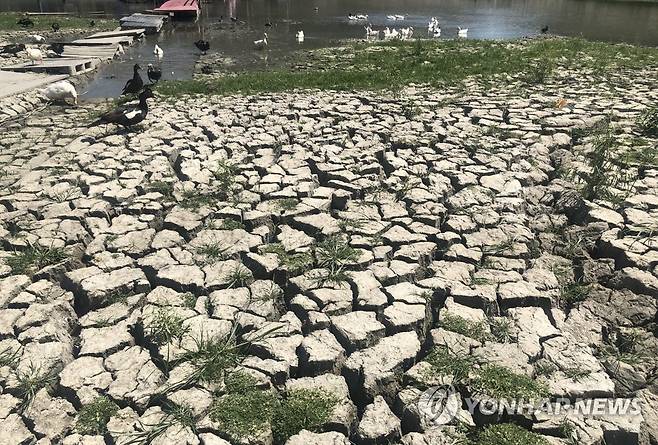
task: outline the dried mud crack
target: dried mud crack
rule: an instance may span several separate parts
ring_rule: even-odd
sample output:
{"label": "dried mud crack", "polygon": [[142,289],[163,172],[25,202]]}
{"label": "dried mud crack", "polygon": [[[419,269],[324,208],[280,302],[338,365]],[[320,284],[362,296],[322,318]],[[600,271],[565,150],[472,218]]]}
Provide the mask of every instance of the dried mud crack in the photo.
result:
{"label": "dried mud crack", "polygon": [[[254,96],[189,98],[155,104],[143,128],[130,134],[82,127],[91,109],[48,108],[6,126],[0,140],[0,404],[0,444],[261,444],[494,443],[500,435],[530,444],[658,444],[656,305],[658,294],[658,174],[655,136],[638,136],[637,119],[658,97],[652,77],[638,78],[622,89],[587,78],[575,85],[567,76],[518,96],[468,82],[465,90],[408,88],[397,94],[312,92]],[[471,397],[577,399],[636,397],[642,404],[641,416],[586,418],[569,412],[558,415],[470,415],[461,399]],[[457,388],[458,414],[449,424],[437,428],[419,414],[417,401],[425,389],[448,383]]]}

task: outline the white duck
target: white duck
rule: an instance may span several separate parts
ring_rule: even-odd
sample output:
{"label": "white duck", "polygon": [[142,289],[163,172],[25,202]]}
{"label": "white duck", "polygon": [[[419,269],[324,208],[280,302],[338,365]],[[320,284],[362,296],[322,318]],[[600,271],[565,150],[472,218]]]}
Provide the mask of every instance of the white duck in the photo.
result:
{"label": "white duck", "polygon": [[461,29],[463,28],[459,27],[458,28],[458,37],[465,38],[467,37],[468,32],[468,28]]}
{"label": "white duck", "polygon": [[434,29],[432,36],[433,35],[434,38],[439,38],[441,35],[441,28],[442,27],[438,26]]}
{"label": "white duck", "polygon": [[356,17],[357,20],[361,21],[368,20],[368,15],[366,14],[357,14]]}
{"label": "white duck", "polygon": [[264,33],[263,36],[264,36],[263,39],[254,41],[254,46],[258,49],[264,49],[268,44],[267,37],[268,37],[267,33]]}
{"label": "white duck", "polygon": [[125,51],[123,47],[123,45],[119,44],[115,53],[115,57],[120,57],[124,55],[125,55]]}
{"label": "white duck", "polygon": [[78,98],[77,92],[74,86],[69,82],[64,80],[52,84],[48,86],[44,89],[40,91],[43,95],[51,101],[60,101],[65,102],[69,99],[72,99],[74,104],[77,104]]}
{"label": "white duck", "polygon": [[388,15],[386,16],[387,20],[395,21],[396,20],[396,16],[394,15]]}
{"label": "white duck", "polygon": [[43,36],[34,34],[36,35],[30,35],[29,37],[33,44],[34,43],[40,44],[45,43],[46,39]]}
{"label": "white duck", "polygon": [[430,21],[428,23],[428,34],[430,35],[434,33],[437,28],[439,28],[439,24],[437,19],[435,18],[437,17],[432,17]]}
{"label": "white duck", "polygon": [[158,46],[160,45],[155,44],[154,50],[153,53],[156,57],[158,61],[161,61],[164,56],[164,51]]}
{"label": "white duck", "polygon": [[37,60],[38,61],[42,62],[43,60],[43,53],[37,48],[26,46],[26,52],[28,57],[32,62],[33,66]]}
{"label": "white duck", "polygon": [[305,35],[303,30],[301,30],[296,33],[296,39],[298,43],[303,43],[305,39]]}
{"label": "white duck", "polygon": [[407,17],[404,15],[396,15],[394,16],[396,20],[403,20]]}

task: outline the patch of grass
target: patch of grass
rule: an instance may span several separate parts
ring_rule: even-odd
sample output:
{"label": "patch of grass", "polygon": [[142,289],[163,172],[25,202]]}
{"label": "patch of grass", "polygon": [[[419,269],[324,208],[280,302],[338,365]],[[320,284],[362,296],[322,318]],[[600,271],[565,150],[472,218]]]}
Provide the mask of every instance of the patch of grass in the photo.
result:
{"label": "patch of grass", "polygon": [[658,104],[650,107],[643,111],[637,119],[636,124],[640,133],[645,136],[658,136]]}
{"label": "patch of grass", "polygon": [[369,90],[388,89],[397,90],[410,83],[425,84],[432,86],[457,85],[471,75],[488,81],[502,74],[541,81],[549,72],[547,67],[560,65],[569,68],[598,68],[602,74],[621,68],[645,68],[657,64],[658,54],[657,49],[588,41],[578,38],[556,38],[552,39],[537,39],[524,42],[502,42],[475,40],[449,40],[419,43],[413,42],[395,41],[372,44],[355,44],[326,52],[326,56],[320,55],[316,63],[307,70],[278,69],[264,72],[243,72],[213,79],[160,82],[157,88],[160,94],[167,96],[190,94],[208,95],[251,94],[307,89],[342,90]]}
{"label": "patch of grass", "polygon": [[146,187],[146,192],[156,192],[161,194],[166,199],[171,200],[173,197],[173,192],[174,188],[172,183],[168,182],[160,181],[154,181],[149,183]]}
{"label": "patch of grass", "polygon": [[422,112],[421,108],[413,101],[407,101],[402,104],[402,115],[404,115],[407,120],[411,120]]}
{"label": "patch of grass", "polygon": [[493,317],[489,319],[489,324],[491,335],[497,342],[504,343],[510,343],[514,341],[513,332],[513,326],[512,322],[508,319],[503,317]]}
{"label": "patch of grass", "polygon": [[40,368],[42,367],[31,364],[26,371],[16,371],[16,378],[18,383],[16,389],[17,395],[22,401],[19,409],[22,411],[27,408],[39,390],[52,387],[55,383],[57,379],[57,373],[53,371],[45,371]]}
{"label": "patch of grass", "polygon": [[281,211],[290,211],[296,208],[299,203],[299,200],[295,198],[287,198],[283,199],[272,200],[272,204]]}
{"label": "patch of grass", "polygon": [[218,243],[208,243],[200,246],[196,249],[196,253],[205,257],[209,263],[213,263],[224,260],[228,258],[227,254],[228,248],[222,246]]}
{"label": "patch of grass", "polygon": [[147,334],[156,344],[161,345],[167,344],[175,340],[180,341],[189,330],[183,325],[184,319],[167,308],[162,308],[155,312],[146,329]]}
{"label": "patch of grass", "polygon": [[501,366],[490,364],[483,365],[475,376],[471,380],[470,385],[474,392],[497,399],[534,399],[547,396],[549,391],[546,386],[525,375],[515,373],[509,369]]}
{"label": "patch of grass", "polygon": [[220,230],[226,230],[245,229],[244,223],[228,218],[224,219],[223,219],[222,223],[219,227]]}
{"label": "patch of grass", "polygon": [[466,319],[460,316],[445,312],[440,316],[439,323],[440,326],[449,331],[458,333],[482,342],[492,339],[487,329],[488,324],[486,321],[474,322]]}
{"label": "patch of grass", "polygon": [[13,349],[8,347],[0,351],[0,368],[7,366],[11,368],[15,368],[18,364],[19,359],[21,354],[19,349]]}
{"label": "patch of grass", "polygon": [[424,360],[431,365],[432,373],[439,376],[453,376],[454,383],[464,383],[468,378],[470,371],[476,363],[476,359],[471,356],[453,353],[448,347],[443,346],[439,346],[434,348]]}
{"label": "patch of grass", "polygon": [[119,407],[111,400],[104,396],[99,396],[91,403],[83,406],[79,412],[76,424],[76,430],[83,435],[104,435],[107,431],[107,424],[111,417],[118,413]]}
{"label": "patch of grass", "polygon": [[319,267],[328,269],[329,273],[325,279],[328,281],[343,281],[347,278],[344,270],[347,265],[356,261],[359,257],[359,252],[355,249],[349,246],[344,240],[337,236],[333,236],[317,244],[315,251],[316,256]]}
{"label": "patch of grass", "polygon": [[187,292],[182,295],[183,303],[184,307],[191,309],[193,309],[196,305],[197,297],[191,292]]}
{"label": "patch of grass", "polygon": [[641,145],[634,145],[627,151],[623,154],[620,160],[623,165],[627,167],[634,166],[653,166],[658,165],[658,145],[649,145],[649,142]]}
{"label": "patch of grass", "polygon": [[612,358],[618,362],[622,362],[631,365],[635,365],[646,362],[649,354],[644,346],[643,335],[640,330],[632,329],[628,329],[621,331],[616,331],[608,340],[608,344],[602,348],[602,355]]}
{"label": "patch of grass", "polygon": [[219,198],[211,194],[205,194],[195,190],[188,191],[182,193],[181,201],[179,203],[183,208],[188,209],[196,210],[204,206],[211,206],[216,203]]}
{"label": "patch of grass", "polygon": [[560,296],[560,300],[562,304],[569,308],[582,301],[586,300],[589,294],[589,286],[578,283],[572,283],[566,285],[561,288]]}
{"label": "patch of grass", "polygon": [[[71,29],[90,30],[96,31],[101,30],[112,30],[118,26],[118,22],[115,20],[92,18],[69,16],[44,16],[32,15],[28,18],[33,22],[33,26],[24,28],[17,23],[21,18],[24,18],[24,14],[13,12],[0,13],[0,30],[5,31],[9,31],[25,29],[32,31],[51,31],[53,22],[57,22],[60,26],[61,30]],[[91,21],[94,22],[92,27]]]}
{"label": "patch of grass", "polygon": [[554,69],[553,63],[546,59],[544,59],[530,64],[524,71],[522,77],[525,82],[532,85],[544,84],[552,73]]}
{"label": "patch of grass", "polygon": [[228,286],[229,288],[236,287],[241,287],[246,286],[253,277],[249,269],[241,265],[238,265],[230,272],[227,278],[229,282]]}
{"label": "patch of grass", "polygon": [[216,169],[213,174],[215,178],[218,182],[218,186],[221,191],[225,193],[228,193],[232,191],[236,183],[236,177],[239,172],[239,170],[237,166],[226,161],[218,161]]}
{"label": "patch of grass", "polygon": [[503,424],[490,425],[476,435],[475,439],[471,445],[549,445],[548,441],[539,435],[514,424],[507,423]]}
{"label": "patch of grass", "polygon": [[239,388],[232,387],[230,392],[215,400],[210,409],[210,418],[223,430],[233,438],[240,439],[256,436],[264,431],[270,423],[273,417],[277,402],[275,393],[269,390],[259,390],[241,385]]}
{"label": "patch of grass", "polygon": [[534,363],[533,367],[534,367],[535,376],[538,377],[542,376],[544,377],[548,377],[558,370],[557,365],[545,360],[541,360]]}
{"label": "patch of grass", "polygon": [[46,267],[63,261],[68,258],[68,254],[65,248],[59,247],[44,247],[38,245],[28,247],[26,250],[15,253],[5,259],[5,263],[11,268],[13,274],[23,274],[30,275]]}
{"label": "patch of grass", "polygon": [[578,382],[590,375],[592,371],[579,367],[574,368],[565,369],[564,373],[567,378],[571,379],[576,382]]}
{"label": "patch of grass", "polygon": [[223,381],[226,371],[239,364],[243,356],[243,351],[241,346],[235,342],[234,332],[223,338],[208,337],[204,335],[194,339],[194,346],[183,354],[180,361],[190,363],[194,369],[194,372],[187,376],[185,381],[178,384],[182,387],[199,382],[215,383]]}
{"label": "patch of grass", "polygon": [[196,433],[196,426],[198,419],[191,407],[184,405],[180,405],[169,402],[162,406],[163,416],[156,424],[150,425],[141,425],[146,428],[144,430],[128,434],[125,441],[120,442],[125,445],[146,445],[150,444],[172,426],[181,429],[188,428],[194,433]]}
{"label": "patch of grass", "polygon": [[262,253],[274,253],[277,255],[280,262],[287,270],[290,274],[295,275],[302,273],[313,268],[315,261],[314,256],[307,252],[292,253],[286,252],[282,244],[278,243],[272,243],[264,246],[261,250]]}
{"label": "patch of grass", "polygon": [[275,442],[283,444],[288,438],[304,429],[311,431],[317,431],[329,418],[335,406],[338,401],[334,395],[322,390],[300,389],[296,389],[289,392],[279,405],[275,411],[272,426]]}

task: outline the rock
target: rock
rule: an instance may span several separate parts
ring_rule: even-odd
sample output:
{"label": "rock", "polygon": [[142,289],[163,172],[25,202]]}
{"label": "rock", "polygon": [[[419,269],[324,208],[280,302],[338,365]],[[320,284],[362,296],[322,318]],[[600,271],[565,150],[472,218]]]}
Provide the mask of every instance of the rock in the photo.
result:
{"label": "rock", "polygon": [[297,434],[292,436],[286,441],[285,445],[329,445],[327,444],[336,445],[350,445],[350,441],[342,434],[334,431],[322,433],[314,433],[307,430],[302,430]]}
{"label": "rock", "polygon": [[378,394],[391,399],[399,389],[400,384],[399,380],[401,373],[411,366],[420,350],[420,343],[415,332],[405,332],[383,338],[375,346],[354,352],[345,362],[344,373],[349,383],[354,385],[351,394],[358,394],[359,399],[366,401],[372,401]]}
{"label": "rock", "polygon": [[330,317],[332,325],[332,331],[338,340],[349,353],[353,352],[359,349],[367,348],[373,345],[383,337],[385,333],[385,326],[376,319],[376,314],[372,312],[362,311],[355,311],[347,314]]}
{"label": "rock", "polygon": [[48,393],[46,389],[41,389],[37,393],[24,414],[34,425],[33,429],[35,433],[49,438],[52,440],[57,441],[62,439],[71,426],[76,412],[72,404],[64,399],[51,397]]}
{"label": "rock", "polygon": [[382,396],[376,396],[371,404],[366,407],[356,432],[357,439],[358,443],[366,445],[388,443],[391,441],[399,438],[401,431],[401,425],[400,421],[393,413]]}
{"label": "rock", "polygon": [[25,425],[19,414],[10,414],[8,417],[2,420],[2,428],[0,431],[0,445],[27,445],[33,443],[35,438]]}
{"label": "rock", "polygon": [[325,373],[339,373],[345,359],[345,352],[334,336],[328,329],[311,332],[302,342],[299,349],[300,365],[303,374],[313,376]]}

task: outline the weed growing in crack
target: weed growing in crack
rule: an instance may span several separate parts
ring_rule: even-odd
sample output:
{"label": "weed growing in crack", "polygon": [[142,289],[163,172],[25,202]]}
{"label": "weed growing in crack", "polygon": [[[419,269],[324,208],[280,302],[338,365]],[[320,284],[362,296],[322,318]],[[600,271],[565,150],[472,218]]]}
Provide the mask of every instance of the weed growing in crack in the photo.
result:
{"label": "weed growing in crack", "polygon": [[586,300],[589,294],[589,286],[578,283],[573,283],[565,285],[561,288],[560,297],[560,301],[562,305],[568,308],[572,307],[578,303]]}
{"label": "weed growing in crack", "polygon": [[640,133],[645,136],[658,136],[658,106],[653,106],[648,108],[641,113],[637,119],[636,124]]}
{"label": "weed growing in crack", "polygon": [[502,343],[510,343],[514,341],[513,330],[513,326],[512,322],[508,319],[504,317],[491,317],[489,320],[489,324],[491,335],[497,342]]}
{"label": "weed growing in crack", "polygon": [[558,370],[556,365],[548,361],[544,360],[540,360],[533,364],[534,369],[534,373],[536,377],[547,377],[551,375]]}
{"label": "weed growing in crack", "polygon": [[646,361],[648,356],[643,344],[643,336],[640,330],[626,330],[624,331],[618,331],[608,339],[608,344],[603,346],[601,350],[602,355],[606,356],[618,362],[622,362],[630,365],[634,365],[642,363]]}
{"label": "weed growing in crack", "polygon": [[137,432],[129,433],[124,441],[120,442],[125,445],[146,445],[150,444],[164,433],[171,427],[176,427],[182,429],[188,428],[194,433],[196,433],[196,425],[199,420],[190,407],[186,405],[180,405],[172,403],[167,403],[162,407],[163,415],[156,424],[149,425],[141,424],[142,430]]}
{"label": "weed growing in crack", "polygon": [[170,310],[171,309],[162,308],[155,312],[150,320],[146,330],[147,335],[157,344],[160,345],[168,344],[174,340],[181,341],[184,335],[188,332],[188,328],[184,326],[184,319]]}
{"label": "weed growing in crack", "polygon": [[338,282],[347,280],[347,275],[344,270],[347,265],[358,260],[359,256],[359,252],[355,249],[351,247],[343,240],[337,236],[333,236],[317,244],[315,252],[319,267],[328,269],[328,275],[324,280]]}
{"label": "weed growing in crack", "polygon": [[488,426],[476,434],[474,439],[471,445],[549,445],[549,442],[541,436],[535,433],[525,429],[515,424],[507,423],[502,424],[497,424]]}
{"label": "weed growing in crack", "polygon": [[280,262],[290,274],[297,275],[311,269],[314,265],[315,261],[313,256],[309,252],[288,253],[281,243],[270,243],[261,248],[261,253],[272,253],[276,254]]}
{"label": "weed growing in crack", "polygon": [[224,219],[219,227],[219,230],[229,230],[244,229],[245,227],[243,223],[232,219],[227,218],[225,219]]}
{"label": "weed growing in crack", "polygon": [[5,264],[11,268],[13,274],[25,274],[30,275],[48,266],[56,264],[66,260],[69,256],[65,248],[59,247],[45,247],[37,245],[28,247],[26,250],[14,253],[5,259]]}
{"label": "weed growing in crack", "polygon": [[148,193],[156,192],[161,194],[165,199],[169,200],[173,199],[173,192],[174,188],[172,183],[163,181],[153,181],[146,186],[145,191]]}
{"label": "weed growing in crack", "polygon": [[538,85],[543,84],[546,82],[553,72],[554,68],[553,64],[547,60],[540,60],[538,62],[528,66],[522,77],[525,82],[532,85]]}
{"label": "weed growing in crack", "polygon": [[446,346],[436,346],[423,361],[430,363],[432,375],[441,376],[452,376],[454,383],[459,384],[465,382],[468,378],[470,371],[476,363],[475,357],[464,354],[458,354],[453,352]]}
{"label": "weed growing in crack", "polygon": [[40,366],[30,365],[26,371],[16,370],[16,376],[17,384],[16,389],[18,397],[22,400],[20,407],[21,411],[25,410],[30,404],[40,389],[52,387],[55,383],[57,378],[57,373],[53,370],[47,371],[43,371]]}
{"label": "weed growing in crack", "polygon": [[408,101],[403,103],[401,107],[401,113],[407,120],[411,120],[422,112],[421,108],[413,101]]}
{"label": "weed growing in crack", "polygon": [[17,366],[21,354],[20,349],[14,349],[7,347],[0,351],[0,368],[7,366],[13,369]]}
{"label": "weed growing in crack", "polygon": [[579,382],[590,375],[592,371],[579,367],[569,368],[564,371],[565,376],[575,382]]}
{"label": "weed growing in crack", "polygon": [[207,206],[212,206],[218,199],[217,197],[211,194],[205,194],[200,192],[196,190],[190,190],[182,192],[180,203],[181,207],[186,209],[197,210],[202,207]]}
{"label": "weed growing in crack", "polygon": [[439,325],[443,328],[449,331],[458,333],[482,342],[489,340],[491,336],[488,330],[488,324],[485,320],[476,322],[466,319],[458,315],[455,315],[445,312],[440,315]]}
{"label": "weed growing in crack", "polygon": [[525,375],[515,373],[509,369],[504,367],[492,364],[486,364],[480,368],[476,375],[470,380],[470,386],[475,393],[499,399],[537,399],[549,395],[548,389],[544,384],[540,383]]}
{"label": "weed growing in crack", "polygon": [[184,307],[191,309],[193,309],[196,305],[197,297],[191,292],[187,292],[183,294],[182,293],[181,299],[182,297]]}
{"label": "weed growing in crack", "polygon": [[286,198],[282,199],[272,200],[272,205],[279,210],[283,212],[287,211],[291,211],[295,209],[299,203],[299,200],[295,198]]}
{"label": "weed growing in crack", "polygon": [[236,177],[239,172],[239,170],[237,166],[226,161],[220,161],[217,163],[217,167],[213,174],[215,178],[218,182],[218,188],[223,192],[227,194],[232,191],[236,183]]}
{"label": "weed growing in crack", "polygon": [[111,417],[118,413],[119,407],[111,400],[104,396],[99,396],[91,403],[83,406],[79,412],[76,424],[76,430],[83,435],[104,435],[107,431],[107,424]]}
{"label": "weed growing in crack", "polygon": [[251,272],[245,267],[241,265],[238,265],[231,271],[227,277],[228,283],[229,288],[246,286],[252,278]]}
{"label": "weed growing in crack", "polygon": [[219,243],[215,242],[216,243],[208,243],[198,247],[196,250],[196,253],[205,257],[208,263],[214,263],[220,261],[226,260],[228,257],[227,253],[229,249],[228,247],[222,247]]}

